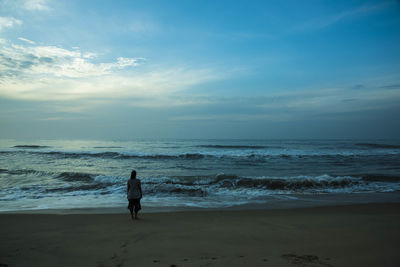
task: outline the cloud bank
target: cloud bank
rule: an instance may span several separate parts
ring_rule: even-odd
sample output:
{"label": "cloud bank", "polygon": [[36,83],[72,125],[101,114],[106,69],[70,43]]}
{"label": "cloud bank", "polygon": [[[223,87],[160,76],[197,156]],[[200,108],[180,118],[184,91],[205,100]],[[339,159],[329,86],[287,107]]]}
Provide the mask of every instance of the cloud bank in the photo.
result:
{"label": "cloud bank", "polygon": [[[113,62],[98,62],[98,54],[91,52],[82,52],[77,48],[69,49],[53,46],[34,45],[35,42],[22,37],[18,39],[27,44],[19,45],[5,40],[0,48],[0,96],[14,99],[37,100],[67,100],[85,98],[105,98],[114,99],[130,97],[158,97],[189,88],[189,87],[210,81],[221,79],[223,75],[212,69],[174,66],[160,66],[145,70],[137,68],[146,64],[146,58],[135,58],[119,57]],[[156,105],[155,101],[151,105]]]}

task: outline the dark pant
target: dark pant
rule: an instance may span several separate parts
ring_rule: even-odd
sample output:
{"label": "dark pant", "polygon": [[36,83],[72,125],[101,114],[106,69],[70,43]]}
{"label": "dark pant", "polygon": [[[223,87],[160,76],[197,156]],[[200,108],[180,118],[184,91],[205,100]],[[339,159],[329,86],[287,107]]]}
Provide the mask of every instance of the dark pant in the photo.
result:
{"label": "dark pant", "polygon": [[132,212],[133,212],[133,208],[136,214],[139,210],[141,210],[140,198],[136,199],[129,199],[129,204],[128,209]]}

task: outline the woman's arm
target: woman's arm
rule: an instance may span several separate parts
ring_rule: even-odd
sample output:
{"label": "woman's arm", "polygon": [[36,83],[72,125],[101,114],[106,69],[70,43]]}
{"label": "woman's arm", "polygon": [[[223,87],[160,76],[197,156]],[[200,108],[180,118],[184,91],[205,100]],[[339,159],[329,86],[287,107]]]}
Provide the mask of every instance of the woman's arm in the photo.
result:
{"label": "woman's arm", "polygon": [[140,197],[141,199],[143,195],[141,186],[141,182],[140,181],[138,185],[140,193]]}
{"label": "woman's arm", "polygon": [[129,180],[127,183],[127,195],[129,193],[130,185]]}

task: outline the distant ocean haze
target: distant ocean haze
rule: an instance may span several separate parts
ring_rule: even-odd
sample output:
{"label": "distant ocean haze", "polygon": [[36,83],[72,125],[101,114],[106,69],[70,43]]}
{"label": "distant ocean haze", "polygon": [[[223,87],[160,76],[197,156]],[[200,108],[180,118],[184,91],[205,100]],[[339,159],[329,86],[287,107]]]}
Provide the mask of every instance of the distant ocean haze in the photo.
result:
{"label": "distant ocean haze", "polygon": [[177,207],[198,207],[211,208],[228,207],[241,204],[263,203],[275,198],[295,198],[300,195],[345,194],[394,192],[400,190],[400,142],[396,140],[201,140],[138,140],[132,141],[54,140],[19,141],[15,140],[0,140],[0,211],[34,209],[105,207],[118,207],[126,204],[126,183],[133,168],[138,172],[138,178],[142,180],[144,194],[143,205],[154,207],[172,206]]}

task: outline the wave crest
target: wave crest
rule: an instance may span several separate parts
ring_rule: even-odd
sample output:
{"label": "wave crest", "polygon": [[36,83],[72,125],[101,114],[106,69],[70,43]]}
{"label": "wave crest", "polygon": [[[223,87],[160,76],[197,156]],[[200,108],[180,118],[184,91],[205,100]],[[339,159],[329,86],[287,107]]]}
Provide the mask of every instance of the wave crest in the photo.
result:
{"label": "wave crest", "polygon": [[[270,148],[265,146],[251,145],[199,145],[196,147],[205,148],[223,149],[261,149]],[[279,147],[273,147],[276,148],[281,148]]]}
{"label": "wave crest", "polygon": [[356,146],[359,146],[371,148],[375,148],[390,149],[395,149],[400,148],[400,145],[386,144],[369,143],[357,143]]}
{"label": "wave crest", "polygon": [[34,145],[16,145],[12,147],[15,148],[19,148],[34,149],[49,148],[50,146]]}
{"label": "wave crest", "polygon": [[78,182],[76,181],[83,182],[89,182],[94,181],[94,175],[86,173],[74,172],[64,172],[55,177],[65,181],[72,182]]}

